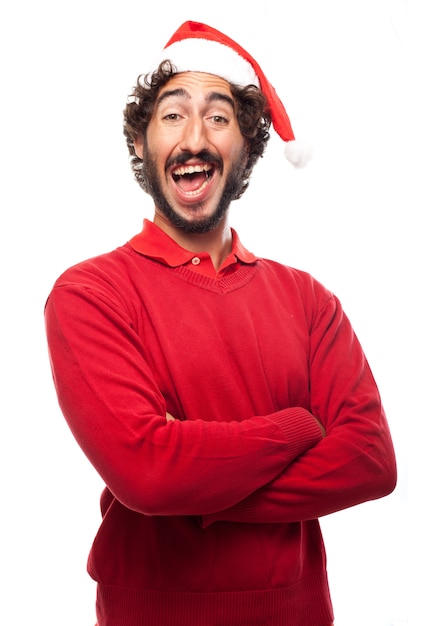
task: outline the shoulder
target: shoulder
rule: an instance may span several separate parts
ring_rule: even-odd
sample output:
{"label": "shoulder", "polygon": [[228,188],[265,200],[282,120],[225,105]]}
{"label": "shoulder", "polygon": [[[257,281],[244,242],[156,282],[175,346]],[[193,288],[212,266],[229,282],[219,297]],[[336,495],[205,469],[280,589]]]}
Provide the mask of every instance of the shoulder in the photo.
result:
{"label": "shoulder", "polygon": [[266,280],[272,280],[278,282],[283,287],[297,294],[303,298],[310,298],[317,299],[324,302],[334,297],[334,294],[309,272],[286,265],[280,263],[269,259],[260,258],[258,262],[260,270]]}
{"label": "shoulder", "polygon": [[267,294],[268,305],[273,305],[283,302],[286,309],[292,311],[294,317],[298,319],[304,319],[311,331],[333,319],[335,315],[343,315],[341,304],[333,292],[325,286],[309,272],[263,258],[258,261],[261,284],[259,289]]}
{"label": "shoulder", "polygon": [[128,243],[111,251],[86,259],[70,267],[60,274],[54,283],[47,299],[47,304],[53,300],[59,306],[81,306],[87,302],[95,303],[99,306],[104,306],[119,309],[123,307],[128,308],[128,302],[131,301],[134,281],[133,275],[142,273],[143,257],[132,250]]}
{"label": "shoulder", "polygon": [[61,273],[55,282],[53,288],[63,287],[68,285],[90,286],[111,285],[115,282],[120,282],[131,273],[132,269],[140,256],[136,254],[128,244],[124,244],[114,250],[86,259],[71,266]]}

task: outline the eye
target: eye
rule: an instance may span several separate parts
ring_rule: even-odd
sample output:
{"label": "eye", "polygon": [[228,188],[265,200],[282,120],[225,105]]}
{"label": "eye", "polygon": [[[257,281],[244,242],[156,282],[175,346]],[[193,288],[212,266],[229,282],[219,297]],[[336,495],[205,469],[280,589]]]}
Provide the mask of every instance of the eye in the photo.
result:
{"label": "eye", "polygon": [[164,120],[171,121],[177,121],[179,120],[181,116],[179,114],[175,113],[169,113],[163,117]]}
{"label": "eye", "polygon": [[220,115],[214,115],[210,118],[212,122],[219,125],[223,125],[228,124],[229,119],[224,116]]}

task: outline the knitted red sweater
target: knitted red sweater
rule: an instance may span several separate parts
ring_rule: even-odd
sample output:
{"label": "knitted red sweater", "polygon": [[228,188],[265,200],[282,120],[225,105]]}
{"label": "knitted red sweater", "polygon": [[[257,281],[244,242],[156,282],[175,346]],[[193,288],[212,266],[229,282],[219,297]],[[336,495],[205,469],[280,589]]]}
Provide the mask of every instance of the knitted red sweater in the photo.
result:
{"label": "knitted red sweater", "polygon": [[[207,254],[192,263],[193,254],[181,249],[154,225],[146,222],[143,233],[121,248],[73,267],[58,279],[46,305],[46,325],[53,373],[60,406],[77,441],[107,485],[101,500],[103,520],[89,557],[89,573],[98,583],[97,613],[99,626],[323,626],[333,619],[327,583],[325,555],[317,517],[387,494],[394,488],[396,476],[393,448],[378,391],[360,346],[336,298],[308,274],[254,256],[243,249],[235,233],[233,251],[218,276],[212,277]],[[166,410],[178,419],[167,423]],[[325,426],[325,438],[315,417]]]}

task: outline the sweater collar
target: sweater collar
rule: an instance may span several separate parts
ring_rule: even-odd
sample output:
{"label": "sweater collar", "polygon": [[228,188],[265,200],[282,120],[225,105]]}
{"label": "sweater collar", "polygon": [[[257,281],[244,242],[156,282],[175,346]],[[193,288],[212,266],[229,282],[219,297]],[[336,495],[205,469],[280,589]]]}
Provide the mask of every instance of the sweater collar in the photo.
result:
{"label": "sweater collar", "polygon": [[[138,234],[131,238],[128,243],[135,251],[158,261],[171,267],[177,267],[192,261],[193,258],[200,255],[183,248],[178,244],[161,229],[155,224],[149,220],[145,219],[143,223],[143,230]],[[243,247],[235,230],[231,228],[232,234],[232,250],[224,265],[239,262],[247,264],[251,264],[257,262],[257,257]]]}

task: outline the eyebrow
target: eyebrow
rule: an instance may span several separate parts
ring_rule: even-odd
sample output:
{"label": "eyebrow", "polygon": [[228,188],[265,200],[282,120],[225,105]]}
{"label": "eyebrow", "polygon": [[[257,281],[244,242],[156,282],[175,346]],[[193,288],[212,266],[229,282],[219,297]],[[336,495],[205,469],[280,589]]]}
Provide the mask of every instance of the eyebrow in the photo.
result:
{"label": "eyebrow", "polygon": [[[157,105],[160,105],[165,99],[172,97],[180,97],[186,99],[190,99],[191,97],[189,93],[185,89],[181,88],[176,88],[178,89],[164,91],[158,98]],[[226,94],[219,92],[215,91],[208,93],[205,100],[209,103],[216,101],[223,101],[231,105],[234,111],[235,107],[234,100]]]}

